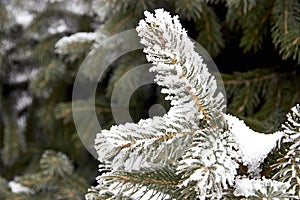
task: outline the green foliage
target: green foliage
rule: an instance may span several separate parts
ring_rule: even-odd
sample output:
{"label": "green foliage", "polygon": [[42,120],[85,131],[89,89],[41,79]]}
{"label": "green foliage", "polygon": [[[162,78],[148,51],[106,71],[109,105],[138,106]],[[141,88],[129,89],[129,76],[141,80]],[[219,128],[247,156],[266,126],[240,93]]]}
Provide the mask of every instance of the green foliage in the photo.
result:
{"label": "green foliage", "polygon": [[291,107],[297,103],[300,98],[298,81],[300,80],[299,69],[290,69],[283,72],[281,68],[277,67],[276,68],[266,69],[258,69],[242,73],[236,72],[232,74],[223,74],[222,76],[227,95],[228,112],[243,118],[250,126],[258,131],[265,132],[270,132],[278,129],[284,120],[284,115]]}
{"label": "green foliage", "polygon": [[[270,17],[272,13],[272,1],[264,1],[266,2],[256,4],[247,11],[247,14],[242,17],[243,21],[241,24],[243,31],[243,36],[242,36],[240,44],[241,48],[243,48],[245,52],[252,50],[255,52],[261,49],[263,42],[264,39],[268,32],[268,26],[270,22]],[[243,22],[247,22],[248,23],[243,23]]]}
{"label": "green foliage", "polygon": [[[173,197],[175,197],[180,193],[176,187],[181,181],[179,175],[175,174],[175,170],[169,168],[165,168],[152,171],[144,172],[125,172],[127,171],[111,174],[107,174],[99,179],[103,184],[103,187],[100,189],[105,191],[105,187],[115,183],[115,189],[121,192],[113,194],[108,192],[104,193],[97,197],[99,199],[103,198],[122,199],[127,199],[134,195],[138,198],[155,198],[167,198],[168,191],[174,191],[172,194]],[[138,192],[139,190],[146,187],[149,188],[150,196],[147,192],[140,194]]]}
{"label": "green foliage", "polygon": [[200,19],[205,8],[203,8],[204,4],[201,2],[197,0],[178,0],[180,1],[175,1],[175,6],[174,4],[175,9],[175,13],[176,12],[181,16],[183,16],[189,20],[193,19],[196,20]]}
{"label": "green foliage", "polygon": [[8,14],[6,9],[1,3],[0,5],[0,20],[2,21],[0,21],[2,25],[0,30],[2,30],[5,26],[8,21]]}
{"label": "green foliage", "polygon": [[[50,199],[82,199],[85,191],[87,187],[86,181],[84,180],[74,172],[74,168],[73,164],[65,154],[48,150],[43,153],[39,163],[39,167],[35,170],[22,176],[15,177],[15,181],[28,189],[26,192],[14,193],[7,189],[0,192],[1,198],[10,199],[33,199],[43,198]],[[1,189],[7,187],[7,183],[3,182]]]}
{"label": "green foliage", "polygon": [[203,5],[203,10],[201,14],[201,18],[196,21],[196,27],[199,32],[196,40],[209,52],[212,57],[214,57],[218,55],[225,46],[222,34],[221,29],[222,28],[216,15],[216,14],[211,7],[207,5]]}
{"label": "green foliage", "polygon": [[272,32],[273,42],[278,49],[283,59],[291,58],[300,62],[300,47],[299,49],[300,43],[300,32],[298,28],[300,24],[300,1],[280,1],[276,0],[274,4],[273,15],[273,23]]}
{"label": "green foliage", "polygon": [[[0,199],[82,199],[88,185],[86,179],[92,179],[91,169],[96,168],[92,160],[77,174],[78,166],[83,167],[91,157],[80,142],[76,142],[81,145],[76,147],[78,151],[74,151],[72,141],[80,141],[74,130],[74,126],[69,124],[65,125],[55,118],[53,111],[56,103],[69,99],[68,88],[72,82],[72,75],[66,76],[70,69],[75,70],[74,63],[63,63],[54,51],[54,46],[58,39],[64,35],[79,31],[88,31],[91,27],[91,16],[70,11],[61,5],[54,5],[48,2],[34,1],[9,1],[0,5],[1,20],[6,20],[1,22],[0,35],[0,67],[1,71],[0,86],[1,95],[0,99],[0,126],[1,148],[0,173],[3,178],[1,185]],[[8,184],[18,176],[19,183],[23,180],[29,184],[23,184],[37,190],[31,194],[14,192]],[[66,152],[75,163],[71,164],[64,154],[45,151],[48,147],[59,151]],[[55,21],[65,25],[64,29],[55,29]],[[58,159],[61,164],[50,163],[51,159]],[[39,158],[42,154],[46,157],[41,160],[41,164],[38,168]],[[33,17],[29,24],[23,20]],[[85,23],[80,22],[82,19]]]}
{"label": "green foliage", "polygon": [[7,166],[11,166],[16,162],[19,157],[21,152],[25,150],[25,138],[18,125],[18,120],[16,112],[13,107],[13,104],[4,100],[2,103],[3,106],[1,110],[2,110],[3,121],[4,127],[3,144],[3,148],[1,156],[2,158],[3,164]]}
{"label": "green foliage", "polygon": [[53,60],[53,61],[42,67],[41,68],[36,77],[31,81],[31,85],[30,85],[33,92],[38,96],[48,96],[52,91],[55,86],[60,83],[60,79],[61,81],[65,75],[65,66],[63,63],[56,60]]}

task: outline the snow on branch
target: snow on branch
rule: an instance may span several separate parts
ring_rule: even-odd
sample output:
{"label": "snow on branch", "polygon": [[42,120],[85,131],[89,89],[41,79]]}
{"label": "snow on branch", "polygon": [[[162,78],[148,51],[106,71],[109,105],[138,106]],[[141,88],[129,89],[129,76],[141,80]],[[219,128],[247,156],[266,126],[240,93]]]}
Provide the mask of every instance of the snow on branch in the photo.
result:
{"label": "snow on branch", "polygon": [[287,200],[288,200],[290,196],[287,191],[289,184],[276,181],[264,178],[260,179],[255,179],[241,178],[236,180],[236,188],[234,192],[235,197],[236,196],[240,196],[252,199],[252,198],[256,199],[267,199],[263,197],[268,197],[268,199]]}
{"label": "snow on branch", "polygon": [[258,176],[260,172],[259,166],[271,151],[273,149],[276,147],[277,143],[283,136],[283,132],[278,131],[272,134],[268,134],[260,133],[256,132],[251,129],[241,120],[236,117],[227,114],[225,117],[227,121],[228,127],[230,131],[235,138],[235,140],[241,152],[241,157],[243,164],[248,167],[248,171],[253,175]]}
{"label": "snow on branch", "polygon": [[292,108],[290,113],[287,114],[287,122],[284,124],[283,125],[284,132],[288,134],[288,138],[286,138],[286,142],[291,141],[293,141],[300,137],[300,104],[298,104]]}
{"label": "snow on branch", "polygon": [[[163,88],[161,92],[167,94],[166,100],[171,100],[171,107],[167,114],[161,117],[155,117],[134,123],[112,126],[110,130],[103,130],[97,134],[95,141],[95,148],[98,154],[100,162],[107,166],[104,173],[98,177],[98,186],[91,188],[86,196],[87,199],[149,199],[153,198],[158,199],[221,199],[227,195],[261,198],[286,199],[299,192],[299,120],[300,112],[299,106],[292,109],[292,113],[288,115],[288,122],[283,126],[284,130],[270,134],[266,134],[253,131],[241,120],[236,117],[224,113],[225,103],[225,98],[222,93],[218,91],[216,79],[209,73],[208,69],[201,56],[195,51],[193,42],[189,39],[185,30],[181,25],[177,16],[171,17],[169,13],[160,8],[153,13],[145,12],[146,18],[140,21],[136,29],[143,45],[147,60],[153,64],[150,71],[155,73],[155,82]],[[274,180],[261,177],[260,167],[272,150],[277,150],[278,144],[283,138],[288,142],[293,142],[284,158],[287,162],[280,165],[283,170],[279,171]],[[247,176],[241,178],[238,174],[238,168],[243,164],[248,167]],[[288,173],[290,178],[285,178]]]}
{"label": "snow on branch", "polygon": [[79,55],[84,53],[87,51],[91,50],[92,45],[94,44],[96,40],[102,40],[106,37],[105,36],[99,33],[91,32],[79,32],[69,36],[65,36],[58,40],[55,45],[55,52],[61,55],[67,55],[69,58],[69,60],[75,60],[78,56]]}
{"label": "snow on branch", "polygon": [[154,15],[145,11],[146,19],[139,22],[139,26],[137,28],[138,34],[141,38],[140,42],[146,46],[144,51],[147,55],[147,60],[155,65],[150,70],[157,73],[156,77],[156,81],[158,85],[165,87],[161,92],[168,94],[168,99],[171,100],[171,105],[186,104],[186,99],[181,99],[184,97],[189,96],[190,100],[194,102],[203,117],[208,120],[218,112],[222,111],[225,107],[224,96],[220,93],[217,92],[217,83],[215,78],[208,71],[208,69],[202,58],[195,50],[193,42],[188,37],[186,31],[181,25],[178,19],[178,16],[171,17],[170,14],[162,9],[156,9]]}
{"label": "snow on branch", "polygon": [[[285,136],[283,140],[283,144],[287,144],[288,148],[285,149],[286,154],[282,158],[278,159],[278,163],[273,166],[278,170],[276,174],[272,177],[275,179],[289,184],[289,192],[296,195],[299,200],[300,196],[300,151],[299,153],[300,145],[300,105],[298,104],[292,108],[290,113],[287,114],[287,121],[282,126],[285,132]],[[284,146],[286,145],[281,145]]]}
{"label": "snow on branch", "polygon": [[162,117],[155,117],[152,119],[142,120],[137,124],[128,123],[124,125],[114,126],[109,131],[105,130],[97,134],[96,143],[95,147],[99,155],[99,160],[111,164],[115,170],[122,169],[127,171],[153,168],[173,164],[182,154],[185,148],[191,143],[193,133],[200,128],[198,123],[204,121],[209,123],[212,117],[222,112],[224,105],[224,98],[221,93],[216,93],[217,85],[215,78],[209,73],[207,68],[203,61],[202,57],[195,52],[193,43],[187,36],[186,32],[179,23],[178,17],[172,17],[165,11],[158,9],[155,17],[149,13],[145,11],[146,21],[141,20],[137,29],[142,44],[146,45],[145,50],[148,60],[154,64],[150,71],[157,73],[155,81],[165,88],[161,91],[167,94],[172,106],[167,114]]}
{"label": "snow on branch", "polygon": [[221,198],[224,192],[223,191],[234,185],[235,177],[237,173],[239,157],[240,155],[233,137],[229,131],[224,131],[219,128],[212,128],[201,131],[197,131],[194,135],[193,142],[187,150],[178,163],[177,172],[183,178],[183,182],[179,186],[182,191],[182,196],[177,199],[185,199],[185,196],[191,196],[190,187],[194,188],[195,195],[200,199],[217,199]]}

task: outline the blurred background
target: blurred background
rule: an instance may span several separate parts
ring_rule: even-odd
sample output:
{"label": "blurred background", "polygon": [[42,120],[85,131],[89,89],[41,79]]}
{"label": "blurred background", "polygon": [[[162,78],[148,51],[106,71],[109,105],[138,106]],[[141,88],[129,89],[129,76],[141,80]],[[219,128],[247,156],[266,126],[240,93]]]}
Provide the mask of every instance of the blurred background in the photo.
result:
{"label": "blurred background", "polygon": [[[242,118],[253,130],[269,133],[279,129],[291,107],[300,102],[300,77],[299,73],[300,55],[300,1],[264,0],[266,1],[250,0],[125,0],[121,1],[113,0],[0,0],[0,167],[0,199],[83,199],[88,187],[96,183],[98,161],[87,151],[79,137],[72,118],[72,113],[80,112],[84,120],[89,121],[83,114],[95,108],[101,127],[107,129],[116,123],[113,118],[110,105],[111,96],[116,84],[124,74],[136,66],[146,63],[145,56],[141,50],[131,52],[113,62],[99,81],[96,95],[96,103],[90,101],[90,97],[75,101],[72,109],[72,88],[78,69],[88,54],[99,46],[104,39],[117,33],[136,27],[145,10],[152,11],[157,8],[163,8],[179,18],[188,35],[204,47],[210,55],[221,73],[227,96],[227,112]],[[140,86],[130,98],[130,114],[135,122],[161,113],[161,108],[155,109],[159,103],[167,111],[170,105],[161,93],[159,87],[153,84]],[[94,71],[100,66],[90,61],[91,68],[85,71],[85,76],[91,81],[98,81]],[[123,86],[126,91],[134,78],[129,76]],[[91,129],[93,125],[86,123],[86,133],[100,131]]]}

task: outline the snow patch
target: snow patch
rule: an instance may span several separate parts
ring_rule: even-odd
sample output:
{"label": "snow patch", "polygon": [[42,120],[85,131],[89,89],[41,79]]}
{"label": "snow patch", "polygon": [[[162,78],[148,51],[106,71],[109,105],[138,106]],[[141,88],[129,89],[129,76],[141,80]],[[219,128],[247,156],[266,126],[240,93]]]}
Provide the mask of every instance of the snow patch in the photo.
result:
{"label": "snow patch", "polygon": [[27,187],[24,186],[19,183],[18,183],[14,181],[10,181],[8,184],[9,187],[13,193],[25,193],[30,194],[28,193],[33,193],[33,191]]}
{"label": "snow patch", "polygon": [[[237,196],[243,196],[247,198],[251,196],[257,196],[256,193],[259,192],[267,196],[267,188],[272,188],[274,193],[275,192],[279,192],[285,194],[288,187],[289,189],[289,184],[272,180],[271,180],[264,177],[261,179],[252,179],[245,178],[237,179],[236,182],[236,190],[234,191],[234,195]],[[286,198],[273,198],[271,199],[277,200],[288,199]]]}
{"label": "snow patch", "polygon": [[15,13],[15,18],[18,24],[22,25],[24,28],[28,27],[33,19],[34,15],[25,10],[20,11],[16,12]]}
{"label": "snow patch", "polygon": [[242,154],[242,159],[243,163],[247,165],[249,172],[256,174],[259,166],[261,162],[265,159],[269,152],[275,147],[278,140],[281,139],[284,133],[282,132],[276,132],[272,134],[265,134],[254,131],[249,128],[244,122],[245,121],[240,120],[236,117],[229,115],[224,115],[228,123],[229,131],[233,134],[235,138],[239,148]]}
{"label": "snow patch", "polygon": [[64,20],[60,20],[53,22],[49,28],[48,27],[48,32],[52,34],[55,34],[64,32],[68,30],[68,26],[66,24]]}

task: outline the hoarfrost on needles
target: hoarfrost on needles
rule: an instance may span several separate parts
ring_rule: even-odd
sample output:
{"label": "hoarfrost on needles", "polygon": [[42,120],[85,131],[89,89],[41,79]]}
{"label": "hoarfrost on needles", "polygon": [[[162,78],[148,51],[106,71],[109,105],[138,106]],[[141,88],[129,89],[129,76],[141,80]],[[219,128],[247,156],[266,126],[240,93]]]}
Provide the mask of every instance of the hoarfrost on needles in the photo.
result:
{"label": "hoarfrost on needles", "polygon": [[[147,55],[147,60],[155,65],[150,70],[156,72],[155,82],[164,88],[163,92],[167,94],[172,106],[167,114],[160,118],[157,117],[146,121],[142,120],[137,124],[126,124],[113,127],[108,131],[103,131],[97,134],[96,143],[96,149],[99,155],[99,159],[105,162],[112,162],[113,169],[138,170],[145,167],[161,166],[168,164],[167,160],[177,160],[191,140],[193,130],[199,129],[198,123],[209,114],[213,115],[214,112],[220,112],[224,103],[224,96],[218,95],[219,99],[212,98],[212,94],[216,93],[216,81],[208,71],[203,61],[202,57],[195,52],[193,43],[188,38],[186,32],[181,26],[177,17],[172,17],[166,12],[161,9],[155,10],[155,16],[145,11],[146,19],[141,20],[137,29],[138,35],[142,38],[141,43],[147,46],[144,50]],[[198,99],[204,100],[203,105],[213,105],[208,107],[209,113],[204,113],[206,108],[202,108]],[[155,148],[155,145],[159,143],[161,148]],[[153,31],[149,26],[152,26],[158,30]],[[174,131],[170,131],[170,127],[174,128]],[[182,147],[182,149],[175,147],[176,145]],[[198,88],[203,91],[198,93]],[[160,32],[163,34],[157,34],[154,32]],[[133,153],[128,149],[134,149]]]}

